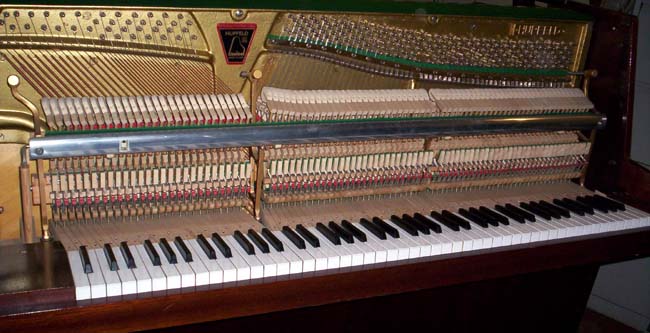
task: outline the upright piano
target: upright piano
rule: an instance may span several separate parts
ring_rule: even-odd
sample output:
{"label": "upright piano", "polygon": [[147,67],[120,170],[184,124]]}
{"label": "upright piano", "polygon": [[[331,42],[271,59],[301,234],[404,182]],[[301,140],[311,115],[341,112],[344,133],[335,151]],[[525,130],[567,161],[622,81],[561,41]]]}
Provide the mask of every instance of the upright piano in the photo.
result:
{"label": "upright piano", "polygon": [[233,330],[282,331],[438,330],[456,332],[570,332],[576,329],[600,265],[650,255],[649,173],[629,158],[637,21],[634,17],[571,2],[560,8],[542,8],[398,2],[322,2],[94,1],[27,0],[0,5],[0,102],[0,171],[3,175],[0,218],[0,331],[47,331]]}

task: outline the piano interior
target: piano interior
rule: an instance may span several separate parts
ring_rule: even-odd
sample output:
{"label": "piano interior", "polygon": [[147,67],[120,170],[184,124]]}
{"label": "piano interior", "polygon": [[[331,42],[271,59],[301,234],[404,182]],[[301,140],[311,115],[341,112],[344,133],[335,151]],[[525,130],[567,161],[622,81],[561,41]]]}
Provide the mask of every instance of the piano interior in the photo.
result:
{"label": "piano interior", "polygon": [[416,4],[343,11],[315,8],[234,8],[126,7],[99,4],[61,5],[35,3],[0,5],[0,75],[9,83],[0,89],[0,131],[3,141],[2,171],[13,186],[3,186],[5,213],[0,216],[1,238],[18,238],[26,244],[60,243],[65,250],[69,267],[56,267],[72,278],[74,307],[122,297],[154,298],[176,293],[198,293],[258,281],[262,283],[395,265],[409,265],[413,260],[438,261],[490,251],[505,251],[641,231],[650,226],[650,215],[593,186],[586,187],[593,147],[607,143],[595,139],[607,120],[587,93],[598,69],[585,67],[594,23],[584,14],[564,10]]}

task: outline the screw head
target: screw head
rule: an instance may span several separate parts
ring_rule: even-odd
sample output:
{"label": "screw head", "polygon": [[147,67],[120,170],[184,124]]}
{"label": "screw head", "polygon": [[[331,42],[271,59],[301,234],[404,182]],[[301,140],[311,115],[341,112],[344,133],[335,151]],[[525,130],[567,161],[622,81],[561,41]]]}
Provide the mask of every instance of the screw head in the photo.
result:
{"label": "screw head", "polygon": [[44,152],[43,148],[36,148],[34,152],[35,152],[36,155],[42,155]]}
{"label": "screw head", "polygon": [[242,9],[236,9],[231,12],[231,15],[233,19],[238,21],[244,19],[246,16],[246,11]]}
{"label": "screw head", "polygon": [[19,86],[20,82],[20,78],[16,75],[11,75],[7,78],[7,82],[10,87],[15,87]]}

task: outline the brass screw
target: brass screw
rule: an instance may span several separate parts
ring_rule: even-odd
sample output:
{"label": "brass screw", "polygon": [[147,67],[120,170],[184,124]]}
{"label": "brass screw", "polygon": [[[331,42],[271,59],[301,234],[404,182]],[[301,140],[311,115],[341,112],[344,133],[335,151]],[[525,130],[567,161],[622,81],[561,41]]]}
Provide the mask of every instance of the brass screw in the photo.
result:
{"label": "brass screw", "polygon": [[246,16],[246,11],[242,9],[237,9],[232,11],[231,12],[231,16],[234,20],[238,21],[243,20]]}

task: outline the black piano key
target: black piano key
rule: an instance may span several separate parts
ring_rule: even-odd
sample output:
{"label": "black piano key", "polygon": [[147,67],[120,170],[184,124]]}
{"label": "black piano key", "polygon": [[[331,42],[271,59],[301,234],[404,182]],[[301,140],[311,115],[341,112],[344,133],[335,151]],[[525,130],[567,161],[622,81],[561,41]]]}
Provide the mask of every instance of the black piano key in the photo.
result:
{"label": "black piano key", "polygon": [[165,256],[170,264],[176,264],[178,263],[177,258],[175,253],[165,238],[161,238],[159,244],[162,251]]}
{"label": "black piano key", "polygon": [[181,237],[177,236],[174,238],[174,242],[176,247],[179,251],[185,262],[192,262],[193,260],[191,252],[189,250],[184,242]]}
{"label": "black piano key", "polygon": [[585,196],[579,196],[576,198],[576,202],[577,201],[592,208],[592,209],[597,210],[603,213],[607,213],[610,211],[609,210],[606,205],[604,205],[599,202],[597,202],[592,198]]}
{"label": "black piano key", "polygon": [[448,228],[454,231],[460,231],[460,227],[454,222],[448,219],[438,212],[434,211],[433,210],[430,214],[430,215],[439,222],[444,225]]}
{"label": "black piano key", "polygon": [[120,250],[125,260],[127,268],[132,269],[136,268],[136,266],[134,258],[130,249],[126,241],[122,241],[120,244]]}
{"label": "black piano key", "polygon": [[364,218],[360,219],[360,223],[363,227],[374,235],[381,240],[386,240],[386,232],[382,229],[368,220]]}
{"label": "black piano key", "polygon": [[253,246],[243,234],[238,230],[234,232],[233,236],[237,242],[245,252],[249,255],[254,255],[255,251]]}
{"label": "black piano key", "polygon": [[298,224],[295,229],[299,235],[311,245],[316,248],[320,246],[320,242],[318,238],[314,235],[306,228],[301,224]]}
{"label": "black piano key", "polygon": [[442,229],[440,225],[430,219],[419,213],[415,213],[413,216],[414,218],[425,225],[431,230],[436,233],[442,233]]}
{"label": "black piano key", "polygon": [[615,212],[618,210],[616,206],[610,205],[610,203],[602,198],[601,196],[597,197],[594,195],[588,195],[584,197],[590,200],[596,204],[600,205],[603,208],[609,210],[607,211]]}
{"label": "black piano key", "polygon": [[332,243],[335,245],[341,245],[341,241],[339,235],[337,234],[322,223],[317,223],[316,228],[318,232],[319,232]]}
{"label": "black piano key", "polygon": [[87,250],[86,246],[80,246],[79,248],[79,252],[83,268],[85,273],[88,274],[93,273],[93,270]]}
{"label": "black piano key", "polygon": [[566,209],[565,208],[554,205],[544,200],[542,200],[538,203],[542,206],[549,209],[549,210],[553,210],[565,218],[569,218],[571,217],[570,212]]}
{"label": "black piano key", "polygon": [[590,207],[579,202],[568,198],[563,198],[562,201],[577,208],[582,210],[583,211],[587,214],[592,215],[594,214],[594,210]]}
{"label": "black piano key", "polygon": [[538,208],[538,207],[530,205],[527,203],[522,202],[521,204],[520,202],[520,207],[546,220],[551,220],[552,218],[550,214],[549,214],[544,210]]}
{"label": "black piano key", "polygon": [[348,244],[354,243],[354,238],[352,234],[336,223],[332,221],[331,220],[328,224],[329,228]]}
{"label": "black piano key", "polygon": [[471,230],[471,226],[470,226],[469,222],[461,218],[447,210],[443,210],[442,212],[442,216],[452,221],[456,224],[462,228],[467,230]]}
{"label": "black piano key", "polygon": [[553,209],[544,206],[537,202],[531,201],[528,204],[532,207],[534,207],[540,211],[543,211],[552,218],[554,219],[558,219],[562,218],[561,214]]}
{"label": "black piano key", "polygon": [[462,216],[480,226],[483,228],[488,228],[488,224],[486,220],[479,216],[475,214],[471,213],[467,210],[463,208],[462,208],[458,211],[461,216]]}
{"label": "black piano key", "polygon": [[509,225],[509,221],[508,218],[496,212],[495,211],[484,206],[480,206],[479,208],[479,212],[489,216],[500,224],[505,225]]}
{"label": "black piano key", "polygon": [[216,259],[216,253],[205,237],[201,234],[200,234],[198,235],[197,236],[197,242],[208,258],[209,259],[214,260],[212,259]]}
{"label": "black piano key", "polygon": [[160,266],[161,264],[160,256],[159,255],[155,249],[151,241],[149,240],[145,240],[144,243],[144,247],[151,261],[154,266]]}
{"label": "black piano key", "polygon": [[268,243],[254,230],[253,229],[249,229],[248,231],[248,235],[249,237],[262,253],[270,253],[270,249]]}
{"label": "black piano key", "polygon": [[526,220],[523,216],[510,209],[506,208],[505,206],[499,205],[495,205],[495,209],[499,212],[512,219],[522,224],[524,224]]}
{"label": "black piano key", "polygon": [[535,222],[536,220],[535,215],[532,214],[520,208],[508,203],[504,206],[508,209],[511,210],[517,214],[522,216],[525,220],[531,222]]}
{"label": "black piano key", "polygon": [[213,233],[211,237],[212,241],[214,242],[216,246],[225,258],[231,258],[232,256],[232,252],[229,246],[222,238],[218,233]]}
{"label": "black piano key", "polygon": [[564,201],[557,199],[553,199],[553,203],[558,206],[566,209],[577,215],[581,216],[585,216],[585,211],[584,211],[578,207],[570,204]]}
{"label": "black piano key", "polygon": [[491,216],[491,215],[485,213],[476,208],[470,206],[469,211],[470,213],[482,218],[486,222],[490,225],[493,226],[499,226],[499,221]]}
{"label": "black piano key", "polygon": [[415,228],[418,232],[428,235],[430,234],[429,228],[426,225],[415,219],[411,216],[407,214],[403,214],[402,219],[405,222],[409,224]]}
{"label": "black piano key", "polygon": [[263,237],[270,243],[277,252],[283,252],[284,250],[282,242],[268,229],[267,228],[263,228],[261,232]]}
{"label": "black piano key", "polygon": [[118,266],[115,255],[114,254],[111,245],[107,243],[103,245],[103,250],[110,269],[112,271],[116,271],[118,270]]}
{"label": "black piano key", "polygon": [[416,228],[405,222],[397,216],[393,214],[390,218],[391,222],[392,222],[407,233],[411,235],[412,236],[418,236],[418,232]]}
{"label": "black piano key", "polygon": [[618,210],[625,211],[626,209],[624,204],[609,198],[596,194],[595,194],[591,196],[597,200],[597,201],[601,201],[608,204],[611,207],[616,210]]}
{"label": "black piano key", "polygon": [[399,231],[395,228],[387,223],[385,221],[378,217],[373,217],[372,221],[376,226],[382,230],[387,234],[394,238],[399,238]]}
{"label": "black piano key", "polygon": [[361,230],[348,221],[344,219],[341,223],[341,226],[347,231],[354,236],[357,240],[361,242],[365,242],[367,241],[367,237],[365,233]]}
{"label": "black piano key", "polygon": [[288,226],[284,226],[281,232],[299,249],[305,249],[306,247],[305,241],[297,234],[290,228]]}

